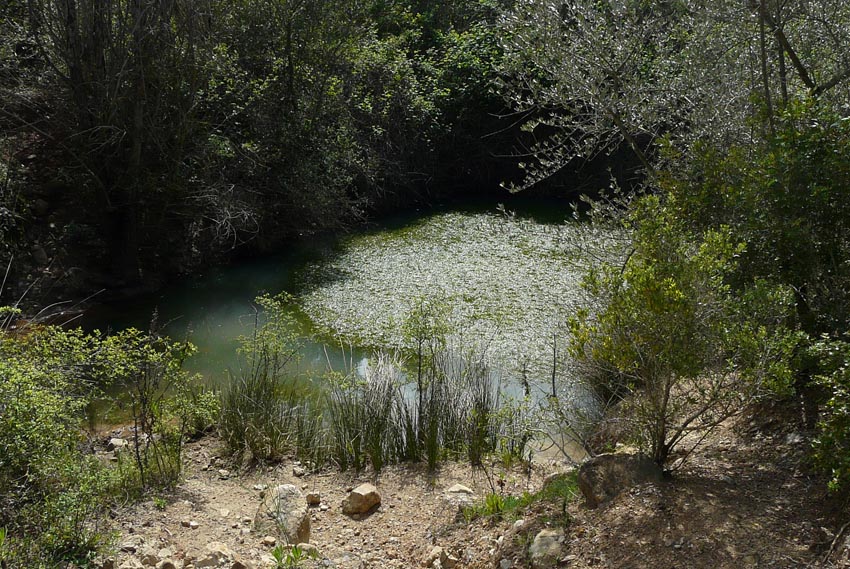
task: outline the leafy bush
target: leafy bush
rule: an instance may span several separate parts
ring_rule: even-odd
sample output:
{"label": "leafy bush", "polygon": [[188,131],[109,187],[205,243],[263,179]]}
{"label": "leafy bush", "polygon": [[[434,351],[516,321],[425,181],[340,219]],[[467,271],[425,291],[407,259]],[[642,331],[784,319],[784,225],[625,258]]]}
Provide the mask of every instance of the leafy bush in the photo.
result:
{"label": "leafy bush", "polygon": [[743,292],[735,292],[726,280],[744,246],[735,243],[727,229],[709,230],[698,236],[691,234],[658,196],[647,196],[637,200],[622,221],[634,238],[621,266],[608,265],[591,270],[583,284],[595,304],[580,310],[571,323],[573,356],[595,371],[587,376],[590,393],[594,394],[600,406],[612,407],[638,443],[660,465],[665,466],[673,450],[689,441],[691,450],[707,432],[738,411],[769,384],[776,390],[789,386],[791,379],[789,360],[798,338],[784,327],[791,302],[786,290],[759,281]]}
{"label": "leafy bush", "polygon": [[[132,330],[109,338],[50,326],[29,325],[14,331],[0,329],[0,527],[8,528],[3,554],[14,567],[46,567],[67,562],[83,563],[108,541],[101,527],[102,516],[119,492],[137,494],[144,488],[173,485],[180,473],[181,431],[166,413],[168,388],[179,385],[185,378],[179,368],[188,347]],[[130,406],[137,423],[135,452],[122,457],[115,469],[94,458],[82,429],[90,402],[104,395],[103,387],[118,384],[129,390]]]}
{"label": "leafy bush", "polygon": [[839,340],[823,337],[812,345],[810,352],[818,361],[820,372],[815,378],[816,383],[825,390],[827,397],[817,426],[818,434],[814,442],[814,456],[816,464],[823,470],[830,474],[829,488],[833,491],[847,490],[850,485],[850,344],[845,340]]}

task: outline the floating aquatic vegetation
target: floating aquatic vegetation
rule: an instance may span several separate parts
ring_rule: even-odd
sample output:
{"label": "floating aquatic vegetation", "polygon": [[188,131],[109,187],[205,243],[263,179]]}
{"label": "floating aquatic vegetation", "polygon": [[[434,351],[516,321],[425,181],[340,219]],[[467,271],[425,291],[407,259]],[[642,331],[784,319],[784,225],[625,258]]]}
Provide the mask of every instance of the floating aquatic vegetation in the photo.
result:
{"label": "floating aquatic vegetation", "polygon": [[559,330],[577,305],[582,270],[574,261],[574,252],[588,228],[572,223],[547,225],[496,214],[440,213],[401,229],[356,236],[344,243],[340,253],[321,267],[310,279],[314,283],[302,297],[304,310],[321,331],[348,339],[354,345],[404,349],[413,347],[404,325],[424,302],[448,307],[448,335],[454,345],[486,345],[491,365],[512,373],[523,373],[533,380],[542,380],[552,374],[553,344],[566,342]]}

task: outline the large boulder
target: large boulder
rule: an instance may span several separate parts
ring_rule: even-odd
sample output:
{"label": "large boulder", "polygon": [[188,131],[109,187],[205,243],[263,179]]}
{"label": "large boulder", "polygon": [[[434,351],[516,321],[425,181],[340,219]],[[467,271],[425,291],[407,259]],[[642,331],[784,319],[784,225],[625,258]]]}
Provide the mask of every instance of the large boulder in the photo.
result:
{"label": "large boulder", "polygon": [[366,514],[381,503],[381,497],[374,485],[365,483],[352,490],[348,497],[345,498],[342,503],[342,512],[346,515],[359,515]]}
{"label": "large boulder", "polygon": [[310,517],[305,498],[298,488],[290,484],[284,484],[277,487],[266,494],[254,520],[254,529],[260,534],[271,534],[279,536],[289,544],[308,543],[310,539]]}
{"label": "large boulder", "polygon": [[646,455],[640,453],[636,454],[603,454],[585,461],[579,469],[578,478],[578,486],[585,498],[588,508],[596,508],[602,503],[612,499],[624,490],[640,484],[661,482],[663,478],[663,473],[660,467]]}

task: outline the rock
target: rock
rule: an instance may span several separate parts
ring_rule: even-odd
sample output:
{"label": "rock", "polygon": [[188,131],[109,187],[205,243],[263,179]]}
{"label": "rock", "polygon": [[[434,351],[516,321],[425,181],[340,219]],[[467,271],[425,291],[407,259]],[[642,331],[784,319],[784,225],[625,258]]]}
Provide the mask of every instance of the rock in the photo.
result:
{"label": "rock", "polygon": [[306,469],[300,466],[294,466],[293,469],[293,475],[296,477],[301,477],[305,476],[307,472]]}
{"label": "rock", "polygon": [[160,559],[166,559],[174,557],[174,551],[172,548],[166,547],[167,548],[163,548],[158,551],[158,555]]}
{"label": "rock", "polygon": [[342,505],[342,513],[348,515],[366,514],[381,503],[381,497],[376,487],[368,483],[364,483],[351,491],[348,497],[343,500]]}
{"label": "rock", "polygon": [[793,432],[795,433],[789,433],[785,438],[785,445],[796,445],[800,444],[804,442],[804,437],[799,433]]}
{"label": "rock", "polygon": [[254,520],[254,529],[259,532],[278,535],[290,544],[310,541],[310,517],[304,497],[300,490],[290,483],[278,486],[266,495]]}
{"label": "rock", "polygon": [[230,472],[226,469],[219,469],[218,472],[220,479],[225,480],[230,476]]}
{"label": "rock", "polygon": [[276,545],[277,539],[273,536],[266,536],[261,540],[262,545],[266,546],[267,547],[272,547]]}
{"label": "rock", "polygon": [[114,558],[110,557],[105,559],[100,563],[100,569],[116,569],[116,563]]}
{"label": "rock", "polygon": [[603,454],[590,459],[583,463],[579,470],[578,477],[578,484],[589,508],[596,508],[602,503],[613,498],[624,490],[637,485],[650,482],[658,483],[662,481],[663,475],[661,468],[647,456],[643,454]]}
{"label": "rock", "polygon": [[511,569],[512,565],[512,562],[508,559],[504,558],[499,561],[499,569]]}
{"label": "rock", "polygon": [[455,484],[445,491],[448,494],[462,494],[471,495],[475,493],[469,488],[463,485],[459,484]]}
{"label": "rock", "polygon": [[220,542],[212,542],[207,544],[205,553],[199,559],[194,562],[194,567],[199,568],[218,567],[233,560],[234,554],[232,550],[225,544]]}
{"label": "rock", "polygon": [[428,551],[424,557],[422,563],[423,567],[433,567],[437,561],[442,566],[444,566],[448,558],[447,554],[443,548],[439,546],[433,546]]}
{"label": "rock", "polygon": [[165,559],[156,564],[156,569],[178,569],[176,563],[171,559]]}
{"label": "rock", "polygon": [[144,566],[138,558],[131,556],[124,561],[119,567],[119,569],[145,569]]}
{"label": "rock", "polygon": [[194,530],[199,528],[200,525],[199,522],[195,521],[190,521],[189,524],[189,528]]}
{"label": "rock", "polygon": [[120,547],[120,551],[127,553],[135,553],[142,548],[144,542],[142,536],[132,536],[127,539],[121,543]]}
{"label": "rock", "polygon": [[321,498],[320,494],[315,492],[311,492],[306,494],[306,500],[308,505],[313,506],[318,506],[321,502]]}
{"label": "rock", "polygon": [[138,554],[138,555],[143,565],[150,567],[155,567],[160,560],[158,553],[152,546],[145,546]]}
{"label": "rock", "polygon": [[556,567],[559,560],[562,556],[563,552],[564,533],[562,529],[544,529],[536,535],[529,549],[529,553],[532,568],[537,569]]}
{"label": "rock", "polygon": [[252,562],[240,559],[236,559],[230,566],[230,569],[255,569],[255,565]]}
{"label": "rock", "polygon": [[117,438],[113,437],[108,441],[106,448],[109,451],[114,451],[123,449],[128,446],[128,442],[121,438]]}
{"label": "rock", "polygon": [[319,552],[318,547],[312,544],[308,543],[300,543],[296,545],[302,552],[304,554],[310,557],[314,557],[314,558],[319,556]]}

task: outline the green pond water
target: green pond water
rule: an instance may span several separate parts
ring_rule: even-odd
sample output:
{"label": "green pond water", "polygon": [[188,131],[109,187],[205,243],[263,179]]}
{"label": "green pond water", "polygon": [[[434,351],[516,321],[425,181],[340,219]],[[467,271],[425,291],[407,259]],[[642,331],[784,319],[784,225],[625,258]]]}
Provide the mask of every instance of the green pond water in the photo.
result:
{"label": "green pond water", "polygon": [[186,363],[190,371],[201,373],[212,384],[222,384],[239,366],[236,356],[237,337],[250,334],[257,315],[252,300],[260,293],[289,292],[295,296],[298,332],[304,339],[299,366],[303,374],[320,375],[330,366],[338,369],[363,366],[372,348],[404,349],[410,345],[409,323],[413,311],[436,306],[447,331],[447,343],[456,349],[485,351],[491,367],[509,380],[526,376],[542,394],[549,388],[552,368],[566,341],[562,326],[577,305],[581,267],[575,263],[575,249],[590,240],[604,239],[580,223],[566,222],[572,211],[563,203],[519,207],[514,215],[505,215],[495,204],[451,209],[390,219],[370,230],[339,239],[315,239],[298,244],[283,254],[212,270],[204,275],[178,283],[155,294],[93,309],[87,320],[102,328],[121,329],[132,325],[146,329],[155,310],[166,333],[175,338],[189,338],[198,348],[198,353]]}

